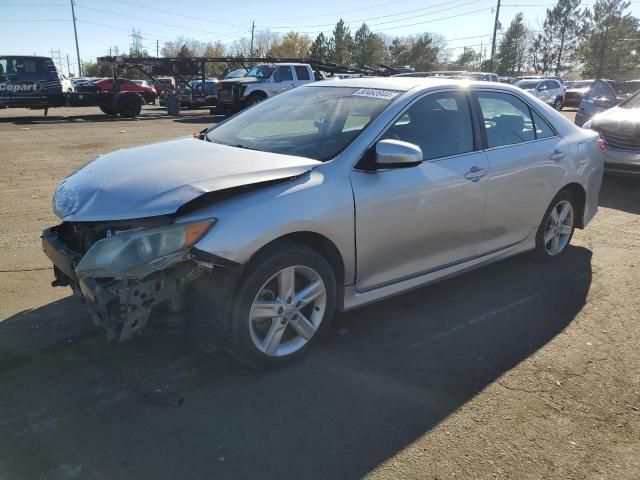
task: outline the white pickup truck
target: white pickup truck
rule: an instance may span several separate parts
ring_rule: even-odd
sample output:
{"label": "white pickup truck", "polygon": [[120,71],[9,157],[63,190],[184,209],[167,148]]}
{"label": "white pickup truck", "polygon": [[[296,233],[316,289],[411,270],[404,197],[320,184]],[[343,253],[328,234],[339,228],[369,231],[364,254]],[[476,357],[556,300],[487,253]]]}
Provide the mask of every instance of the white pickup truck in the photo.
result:
{"label": "white pickup truck", "polygon": [[262,64],[252,67],[244,77],[223,80],[218,83],[217,98],[218,106],[228,113],[235,112],[295,87],[315,81],[315,75],[310,65],[302,63],[275,63],[273,64]]}

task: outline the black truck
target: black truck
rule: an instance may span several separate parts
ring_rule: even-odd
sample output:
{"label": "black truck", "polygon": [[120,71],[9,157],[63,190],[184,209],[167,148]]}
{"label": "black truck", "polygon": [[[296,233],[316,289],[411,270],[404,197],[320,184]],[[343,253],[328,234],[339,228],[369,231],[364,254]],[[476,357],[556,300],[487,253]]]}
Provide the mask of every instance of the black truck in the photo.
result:
{"label": "black truck", "polygon": [[51,58],[36,56],[0,55],[0,108],[18,108],[41,109],[47,114],[49,108],[61,107],[96,106],[109,115],[119,115],[130,118],[136,117],[140,112],[145,101],[138,93],[113,91],[109,92],[100,92],[89,88],[85,91],[67,92],[63,87],[55,65]]}

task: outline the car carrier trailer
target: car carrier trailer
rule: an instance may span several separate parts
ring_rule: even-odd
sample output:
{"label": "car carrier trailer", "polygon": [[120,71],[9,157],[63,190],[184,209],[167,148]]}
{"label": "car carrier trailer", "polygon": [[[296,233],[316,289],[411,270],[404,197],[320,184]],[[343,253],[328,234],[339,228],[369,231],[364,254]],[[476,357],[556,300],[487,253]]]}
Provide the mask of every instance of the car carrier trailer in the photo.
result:
{"label": "car carrier trailer", "polygon": [[155,58],[151,57],[129,58],[107,56],[98,58],[98,64],[110,70],[114,80],[112,92],[102,92],[92,85],[79,86],[75,92],[63,92],[54,62],[49,57],[25,56],[0,56],[0,108],[15,108],[42,109],[47,116],[49,108],[62,107],[79,107],[96,106],[106,115],[118,115],[128,118],[134,118],[140,114],[142,106],[147,102],[138,92],[118,91],[116,81],[119,75],[130,70],[137,70],[167,91],[168,87],[157,81],[154,75],[170,75],[176,79],[176,87],[179,83],[188,84],[192,78],[206,80],[205,66],[210,63],[225,63],[228,71],[241,65],[244,68],[257,63],[300,63],[309,64],[314,72],[323,72],[331,74],[388,75],[397,73],[393,68],[382,64],[376,67],[343,65],[310,59],[268,57],[191,57]]}

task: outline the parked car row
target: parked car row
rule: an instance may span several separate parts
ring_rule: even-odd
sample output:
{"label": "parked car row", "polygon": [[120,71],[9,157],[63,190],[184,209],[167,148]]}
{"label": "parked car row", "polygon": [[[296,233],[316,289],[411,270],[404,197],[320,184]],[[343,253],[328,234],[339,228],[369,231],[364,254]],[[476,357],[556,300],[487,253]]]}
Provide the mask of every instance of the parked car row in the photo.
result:
{"label": "parked car row", "polygon": [[520,88],[543,101],[557,110],[561,110],[564,104],[565,92],[565,88],[561,81],[553,78],[523,78],[516,82],[515,86]]}

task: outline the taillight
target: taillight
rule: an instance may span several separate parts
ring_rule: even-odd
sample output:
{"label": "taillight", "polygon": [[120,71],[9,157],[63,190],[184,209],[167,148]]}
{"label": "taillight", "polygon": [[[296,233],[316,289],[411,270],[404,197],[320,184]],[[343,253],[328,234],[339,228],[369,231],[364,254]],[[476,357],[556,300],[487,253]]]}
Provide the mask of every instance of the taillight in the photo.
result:
{"label": "taillight", "polygon": [[603,151],[604,151],[606,144],[605,140],[602,138],[601,137],[598,141],[598,146],[602,152]]}

